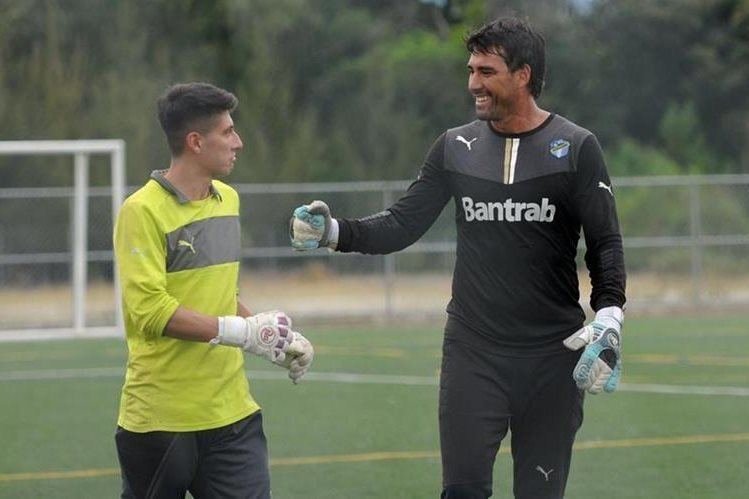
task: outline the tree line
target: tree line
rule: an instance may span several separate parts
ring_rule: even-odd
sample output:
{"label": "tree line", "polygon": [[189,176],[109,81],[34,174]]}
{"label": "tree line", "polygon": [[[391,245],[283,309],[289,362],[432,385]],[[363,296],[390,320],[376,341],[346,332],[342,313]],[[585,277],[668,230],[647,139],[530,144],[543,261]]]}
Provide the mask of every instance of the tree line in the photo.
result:
{"label": "tree line", "polygon": [[[172,82],[207,80],[235,92],[241,102],[234,118],[246,146],[231,181],[286,182],[413,178],[429,146],[443,130],[474,119],[467,87],[463,38],[472,29],[500,15],[522,15],[544,33],[547,43],[547,83],[539,104],[593,130],[603,142],[612,175],[749,172],[749,0],[228,0],[0,0],[0,140],[122,138],[128,142],[128,183],[141,184],[150,170],[168,166],[168,153],[155,116],[155,99]],[[2,186],[30,185],[27,171],[2,167]],[[71,175],[66,168],[50,176]]]}

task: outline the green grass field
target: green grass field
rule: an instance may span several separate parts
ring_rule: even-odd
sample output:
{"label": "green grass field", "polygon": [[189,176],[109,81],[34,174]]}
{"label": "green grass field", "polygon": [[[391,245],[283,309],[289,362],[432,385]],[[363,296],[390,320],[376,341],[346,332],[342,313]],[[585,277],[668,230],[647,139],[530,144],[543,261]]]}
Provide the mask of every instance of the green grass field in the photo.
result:
{"label": "green grass field", "polygon": [[[252,391],[262,406],[271,451],[274,498],[437,498],[441,488],[436,408],[441,326],[422,327],[305,329],[318,350],[312,373],[297,387],[263,361],[248,358]],[[747,498],[749,454],[749,317],[715,318],[678,317],[628,320],[624,336],[624,387],[615,394],[587,398],[584,426],[579,434],[567,491],[567,498]],[[0,498],[109,498],[118,496],[119,480],[113,435],[126,351],[124,342],[117,340],[71,340],[42,343],[0,343]],[[512,497],[508,446],[502,446],[495,470],[495,497]]]}

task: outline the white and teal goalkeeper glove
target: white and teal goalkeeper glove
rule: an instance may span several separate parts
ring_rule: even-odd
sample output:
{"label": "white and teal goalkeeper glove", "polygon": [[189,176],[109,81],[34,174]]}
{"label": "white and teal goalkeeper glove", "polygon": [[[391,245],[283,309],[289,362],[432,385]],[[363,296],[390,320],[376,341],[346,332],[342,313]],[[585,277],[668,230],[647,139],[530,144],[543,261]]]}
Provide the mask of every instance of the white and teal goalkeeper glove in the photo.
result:
{"label": "white and teal goalkeeper glove", "polygon": [[336,249],[338,241],[338,222],[332,218],[328,205],[322,201],[316,200],[308,205],[303,205],[296,208],[290,220],[290,225],[289,229],[292,248],[301,251],[322,248]]}
{"label": "white and teal goalkeeper glove", "polygon": [[578,387],[592,394],[597,394],[603,391],[610,393],[616,390],[621,374],[621,329],[623,321],[623,312],[621,308],[614,306],[599,309],[593,321],[568,337],[563,342],[566,347],[573,351],[585,347],[572,375]]}
{"label": "white and teal goalkeeper glove", "polygon": [[237,316],[226,316],[218,318],[218,334],[210,343],[237,347],[261,357],[289,370],[289,376],[296,385],[309,368],[314,354],[311,343],[301,334],[292,330],[292,320],[282,312],[274,311],[256,314],[246,318]]}

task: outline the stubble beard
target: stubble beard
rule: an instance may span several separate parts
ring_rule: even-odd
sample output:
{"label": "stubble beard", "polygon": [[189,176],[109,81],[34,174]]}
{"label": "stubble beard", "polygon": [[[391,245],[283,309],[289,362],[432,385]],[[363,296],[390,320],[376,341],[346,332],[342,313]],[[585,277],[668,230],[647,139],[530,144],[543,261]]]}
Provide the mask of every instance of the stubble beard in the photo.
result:
{"label": "stubble beard", "polygon": [[493,121],[502,121],[503,117],[502,113],[498,109],[494,108],[486,111],[476,111],[476,117],[478,120],[490,122]]}

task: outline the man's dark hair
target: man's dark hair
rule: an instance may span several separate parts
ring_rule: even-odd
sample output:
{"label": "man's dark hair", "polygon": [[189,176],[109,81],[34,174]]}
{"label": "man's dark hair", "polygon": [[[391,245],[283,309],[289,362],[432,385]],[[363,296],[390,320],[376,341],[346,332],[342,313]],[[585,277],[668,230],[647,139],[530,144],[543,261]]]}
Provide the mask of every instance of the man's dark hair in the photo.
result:
{"label": "man's dark hair", "polygon": [[529,91],[534,98],[538,98],[541,94],[544,83],[545,71],[545,41],[542,35],[534,30],[528,23],[520,19],[508,17],[498,19],[481,27],[467,36],[466,41],[466,47],[469,53],[495,54],[503,58],[511,72],[517,71],[526,64],[531,68],[531,78],[528,84]]}
{"label": "man's dark hair", "polygon": [[167,140],[172,155],[178,156],[183,152],[185,136],[192,131],[207,132],[212,124],[213,118],[226,111],[232,112],[238,105],[238,98],[231,93],[208,83],[184,83],[171,86],[166,91],[157,101],[158,118]]}

